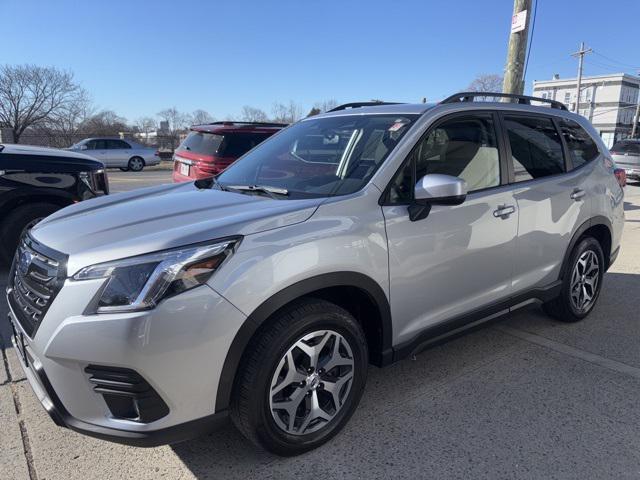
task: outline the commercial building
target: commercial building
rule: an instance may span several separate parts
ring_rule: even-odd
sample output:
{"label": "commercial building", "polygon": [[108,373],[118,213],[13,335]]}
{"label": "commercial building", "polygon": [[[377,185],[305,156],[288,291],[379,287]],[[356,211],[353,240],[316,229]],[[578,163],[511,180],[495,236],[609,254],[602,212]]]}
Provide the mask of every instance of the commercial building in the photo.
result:
{"label": "commercial building", "polygon": [[[630,137],[640,90],[640,77],[634,76],[624,73],[606,75],[588,76],[582,77],[579,105],[579,113],[589,119],[601,136],[608,147],[612,146],[613,142]],[[565,104],[571,111],[575,111],[577,78],[560,79],[556,74],[553,79],[540,81],[536,80],[533,84],[533,95],[559,101]]]}

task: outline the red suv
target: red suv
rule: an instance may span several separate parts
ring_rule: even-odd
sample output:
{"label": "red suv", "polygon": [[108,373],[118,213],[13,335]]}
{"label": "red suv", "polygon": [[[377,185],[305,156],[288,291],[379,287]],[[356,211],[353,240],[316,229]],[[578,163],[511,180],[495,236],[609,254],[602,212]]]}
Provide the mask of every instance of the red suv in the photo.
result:
{"label": "red suv", "polygon": [[278,131],[287,126],[286,124],[274,123],[239,122],[225,121],[202,125],[192,126],[188,135],[175,152],[174,159],[173,182],[179,182],[190,181],[219,174],[238,158],[251,149]]}

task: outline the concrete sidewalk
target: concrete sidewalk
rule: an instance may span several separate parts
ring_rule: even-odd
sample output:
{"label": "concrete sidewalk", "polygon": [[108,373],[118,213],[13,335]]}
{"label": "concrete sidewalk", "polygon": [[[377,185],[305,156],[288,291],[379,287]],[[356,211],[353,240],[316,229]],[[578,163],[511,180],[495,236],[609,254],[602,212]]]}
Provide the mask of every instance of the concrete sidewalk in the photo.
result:
{"label": "concrete sidewalk", "polygon": [[320,449],[295,458],[279,458],[255,449],[231,426],[203,438],[172,446],[149,449],[132,448],[95,440],[55,426],[36,399],[23,376],[12,348],[6,344],[9,337],[4,296],[0,300],[0,333],[4,341],[0,385],[0,479],[26,479],[201,478],[222,479],[305,478],[316,475],[325,478],[415,478],[630,479],[640,478],[640,437],[638,433],[640,381],[640,186],[627,187],[626,222],[622,251],[616,263],[606,276],[600,302],[586,322],[563,325],[544,316],[538,308],[524,311],[385,369],[372,368],[362,404],[342,434]]}

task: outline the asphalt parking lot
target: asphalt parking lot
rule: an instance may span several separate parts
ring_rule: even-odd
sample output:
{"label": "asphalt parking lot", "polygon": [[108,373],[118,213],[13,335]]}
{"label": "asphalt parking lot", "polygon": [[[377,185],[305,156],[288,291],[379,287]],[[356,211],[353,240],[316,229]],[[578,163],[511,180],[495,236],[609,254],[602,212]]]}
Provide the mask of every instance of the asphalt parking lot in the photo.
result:
{"label": "asphalt parking lot", "polygon": [[[635,479],[640,478],[640,314],[640,184],[626,187],[626,225],[620,257],[606,276],[600,301],[589,319],[577,324],[560,324],[548,318],[537,308],[525,310],[383,370],[372,367],[363,401],[343,433],[320,449],[295,458],[280,458],[256,450],[231,426],[205,437],[180,444],[150,449],[131,448],[88,438],[55,426],[38,402],[24,378],[9,340],[5,298],[0,298],[0,345],[5,368],[0,368],[0,479],[175,478],[246,479],[283,478],[402,478]],[[170,171],[152,170],[136,173],[109,172],[113,193],[171,180]],[[7,271],[0,272],[0,287],[5,288]]]}

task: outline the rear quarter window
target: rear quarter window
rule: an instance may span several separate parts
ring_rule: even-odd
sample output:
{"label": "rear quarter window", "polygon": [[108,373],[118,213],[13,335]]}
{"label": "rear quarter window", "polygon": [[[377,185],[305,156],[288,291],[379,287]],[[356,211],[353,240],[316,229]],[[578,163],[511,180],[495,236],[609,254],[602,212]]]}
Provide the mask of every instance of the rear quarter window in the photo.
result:
{"label": "rear quarter window", "polygon": [[593,160],[599,155],[599,151],[597,145],[591,137],[578,123],[563,118],[560,122],[560,126],[562,134],[566,143],[573,168],[577,168]]}

